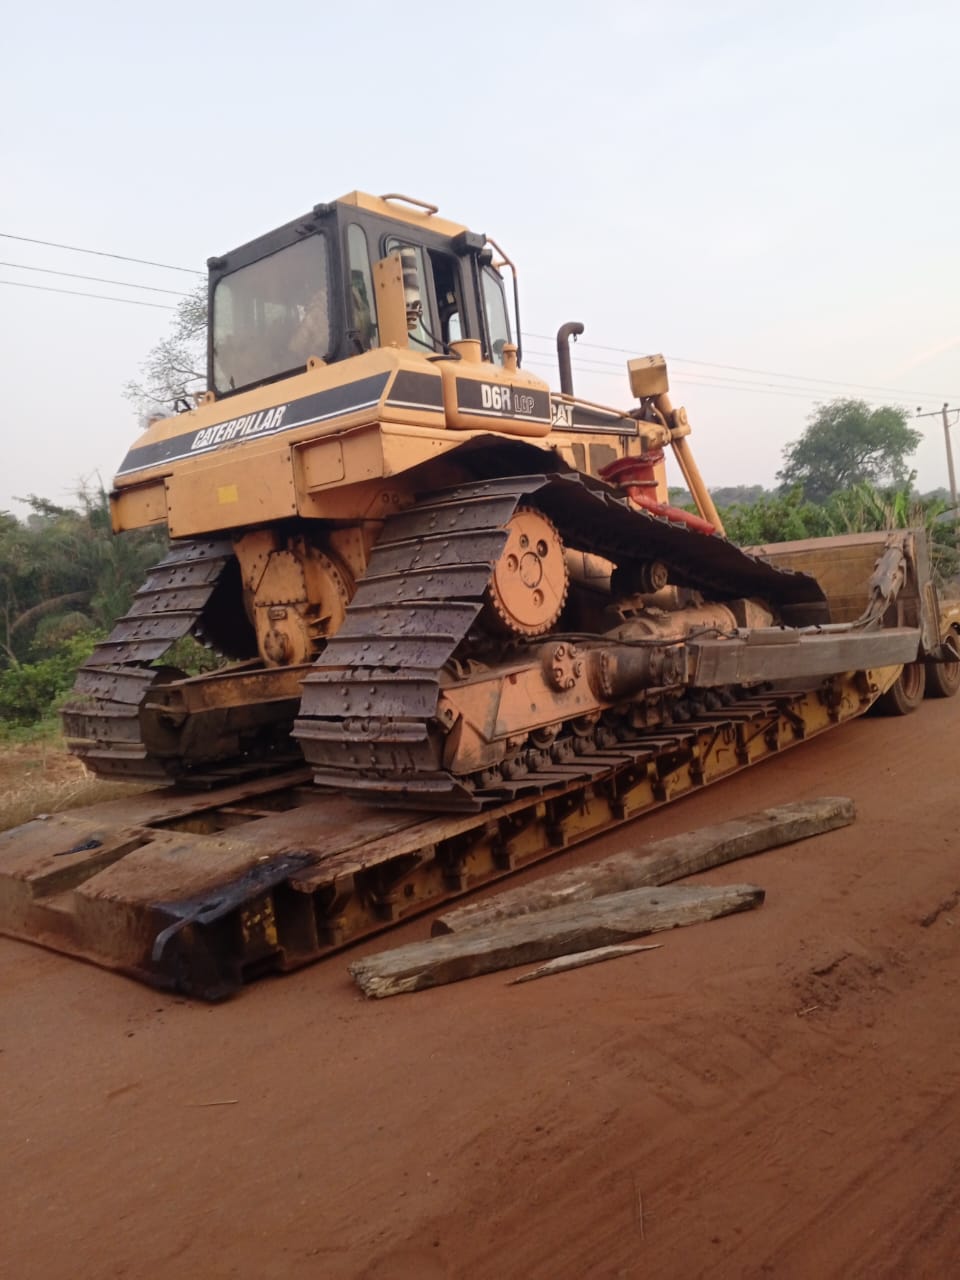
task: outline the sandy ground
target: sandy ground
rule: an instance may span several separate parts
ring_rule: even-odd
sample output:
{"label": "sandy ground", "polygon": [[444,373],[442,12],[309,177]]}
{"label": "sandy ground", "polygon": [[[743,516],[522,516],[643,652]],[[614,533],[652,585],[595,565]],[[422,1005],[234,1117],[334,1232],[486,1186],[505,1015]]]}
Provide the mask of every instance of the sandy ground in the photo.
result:
{"label": "sandy ground", "polygon": [[[381,1002],[362,1001],[346,975],[346,956],[251,988],[230,1004],[212,1008],[159,996],[124,979],[12,941],[0,940],[0,1272],[21,1278],[152,1277],[351,1278],[810,1277],[948,1277],[960,1267],[960,871],[956,769],[960,700],[927,703],[906,721],[862,721],[549,864],[555,867],[791,799],[834,793],[854,797],[860,813],[855,826],[707,874],[707,882],[755,881],[768,890],[762,910],[666,935],[664,949],[512,988],[503,974]],[[417,921],[393,934],[398,942],[426,935],[430,921]]]}

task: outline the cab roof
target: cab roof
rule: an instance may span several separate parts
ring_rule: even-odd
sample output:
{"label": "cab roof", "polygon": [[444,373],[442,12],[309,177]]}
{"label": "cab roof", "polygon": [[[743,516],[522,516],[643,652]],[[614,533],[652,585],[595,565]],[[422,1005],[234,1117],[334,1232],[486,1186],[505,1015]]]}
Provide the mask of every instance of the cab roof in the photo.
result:
{"label": "cab roof", "polygon": [[410,225],[428,229],[442,236],[453,237],[468,229],[464,225],[438,216],[438,207],[427,202],[396,193],[375,196],[361,191],[353,191],[339,198],[335,203],[351,205],[377,215],[406,223]]}

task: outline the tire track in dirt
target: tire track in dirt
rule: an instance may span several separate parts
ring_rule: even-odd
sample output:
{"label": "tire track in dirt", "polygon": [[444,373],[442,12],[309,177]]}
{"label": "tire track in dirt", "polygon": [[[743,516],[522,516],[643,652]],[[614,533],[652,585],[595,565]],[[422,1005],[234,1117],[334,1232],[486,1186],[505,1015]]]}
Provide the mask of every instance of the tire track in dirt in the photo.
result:
{"label": "tire track in dirt", "polygon": [[[218,1009],[180,1003],[72,961],[0,939],[0,1142],[5,1174],[3,1268],[28,1280],[129,1276],[334,1280],[454,1277],[545,1280],[646,1276],[947,1276],[960,1252],[960,1102],[956,1091],[959,909],[944,906],[957,891],[960,814],[950,745],[960,730],[960,701],[928,704],[908,721],[857,723],[554,863],[561,866],[777,802],[825,793],[852,795],[860,811],[853,827],[702,877],[715,883],[754,879],[769,890],[763,910],[668,935],[662,950],[513,989],[502,974],[383,1003],[359,1001],[340,959],[259,987]],[[398,930],[397,942],[427,935],[427,921]]]}

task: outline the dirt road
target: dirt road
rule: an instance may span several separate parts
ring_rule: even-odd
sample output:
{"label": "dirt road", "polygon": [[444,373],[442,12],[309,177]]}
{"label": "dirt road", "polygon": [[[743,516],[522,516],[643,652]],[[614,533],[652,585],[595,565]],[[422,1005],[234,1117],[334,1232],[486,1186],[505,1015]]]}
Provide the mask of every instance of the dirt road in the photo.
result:
{"label": "dirt road", "polygon": [[[837,793],[854,798],[860,814],[855,826],[704,875],[712,883],[752,880],[768,889],[762,910],[663,936],[664,949],[512,988],[501,975],[377,1003],[361,1001],[347,977],[345,957],[251,988],[229,1005],[211,1008],[162,997],[117,976],[20,944],[0,940],[0,1161],[0,1270],[21,1280],[100,1277],[400,1278],[777,1277],[956,1276],[960,1249],[960,803],[956,782],[960,700],[928,703],[908,720],[859,722],[553,863],[555,867],[790,799]],[[399,942],[428,934],[425,920],[393,934]]]}

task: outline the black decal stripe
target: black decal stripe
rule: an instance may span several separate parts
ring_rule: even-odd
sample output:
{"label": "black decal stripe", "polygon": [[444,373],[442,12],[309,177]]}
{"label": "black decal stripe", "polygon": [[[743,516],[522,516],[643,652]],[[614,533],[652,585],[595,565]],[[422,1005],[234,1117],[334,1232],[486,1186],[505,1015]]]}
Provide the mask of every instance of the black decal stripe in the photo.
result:
{"label": "black decal stripe", "polygon": [[492,409],[474,409],[458,406],[460,413],[465,415],[489,418],[498,418],[506,420],[540,423],[550,423],[550,418],[543,416]]}
{"label": "black decal stripe", "polygon": [[[623,425],[624,416],[613,413],[607,414],[602,412],[585,409],[575,405],[573,415],[574,424],[588,427],[614,429]],[[632,425],[633,419],[628,420]]]}
{"label": "black decal stripe", "polygon": [[[639,424],[634,418],[611,411],[607,412],[600,409],[591,409],[584,406],[554,399],[551,403],[553,413],[552,424],[554,430],[587,433],[602,433],[622,435],[639,435]],[[561,409],[571,414],[572,419],[569,423],[558,420],[558,413]]]}
{"label": "black decal stripe", "polygon": [[392,408],[410,409],[435,413],[443,413],[443,407],[429,404],[397,400],[391,397],[384,403]]}
{"label": "black decal stripe", "polygon": [[387,403],[396,406],[443,410],[442,382],[440,376],[404,370],[399,370],[391,387]]}
{"label": "black decal stripe", "polygon": [[134,448],[129,451],[116,474],[118,478],[139,471],[191,457],[204,456],[228,445],[240,443],[246,438],[260,439],[378,405],[390,375],[385,372],[289,402],[282,419],[277,426],[245,437],[239,432],[230,438],[193,447],[198,438],[220,426],[247,418],[252,425],[259,418],[264,421],[271,410],[252,412],[150,444]]}
{"label": "black decal stripe", "polygon": [[[460,413],[536,422],[550,422],[550,398],[548,392],[524,386],[494,381],[487,382],[473,379],[456,378],[457,405]],[[508,394],[510,402],[509,407],[497,408],[493,404],[485,405],[483,401],[484,388],[493,393]],[[517,401],[532,402],[532,412],[526,412],[518,408]]]}
{"label": "black decal stripe", "polygon": [[612,424],[606,427],[596,426],[588,426],[577,424],[569,425],[553,422],[551,430],[560,433],[589,435],[594,434],[603,435],[634,436],[639,434],[635,426],[624,424]]}
{"label": "black decal stripe", "polygon": [[555,429],[582,433],[613,434],[624,436],[633,436],[639,434],[638,425],[634,420],[619,418],[612,418],[606,422],[590,421],[582,421],[575,416],[572,426],[555,425]]}

